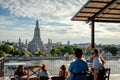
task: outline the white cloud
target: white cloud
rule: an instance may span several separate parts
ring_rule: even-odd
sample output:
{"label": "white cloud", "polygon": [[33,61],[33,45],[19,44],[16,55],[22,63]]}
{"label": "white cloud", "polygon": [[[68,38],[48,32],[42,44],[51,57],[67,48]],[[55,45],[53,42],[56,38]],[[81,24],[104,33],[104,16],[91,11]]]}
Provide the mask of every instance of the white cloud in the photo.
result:
{"label": "white cloud", "polygon": [[10,0],[4,1],[6,0],[1,0],[0,2],[0,6],[1,4],[3,8],[7,8],[9,9],[11,13],[15,14],[16,16],[31,17],[38,19],[48,20],[49,18],[49,20],[53,19],[55,20],[59,19],[58,20],[62,18],[62,19],[73,16],[76,12],[76,10],[81,9],[79,8],[83,5],[79,4],[87,1],[85,0]]}
{"label": "white cloud", "polygon": [[0,25],[4,25],[2,26],[0,26],[0,27],[13,25],[14,23],[15,22],[11,21],[9,17],[4,16],[0,16]]}

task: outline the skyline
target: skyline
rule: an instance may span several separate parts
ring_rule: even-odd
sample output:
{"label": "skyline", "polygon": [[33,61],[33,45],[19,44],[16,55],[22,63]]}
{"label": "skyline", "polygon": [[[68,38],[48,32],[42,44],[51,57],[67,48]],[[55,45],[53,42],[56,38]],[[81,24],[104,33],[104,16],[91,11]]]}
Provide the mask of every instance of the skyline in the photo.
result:
{"label": "skyline", "polygon": [[[11,42],[18,42],[18,41],[20,37],[23,43],[27,39],[29,43],[32,39],[34,35],[34,30],[36,22],[36,20],[39,20],[40,35],[43,42],[43,43],[47,43],[48,41],[48,39],[52,39],[53,42],[58,42],[67,43],[68,39],[71,43],[71,44],[78,43],[90,43],[91,41],[91,29],[89,25],[84,22],[78,21],[71,21],[71,19],[77,12],[86,2],[86,0],[51,0],[27,0],[0,0],[0,32],[1,34],[0,41],[5,41],[9,40]],[[120,44],[120,35],[119,37],[120,31],[120,24],[116,23],[95,23],[95,43],[100,44],[98,43],[107,44]]]}

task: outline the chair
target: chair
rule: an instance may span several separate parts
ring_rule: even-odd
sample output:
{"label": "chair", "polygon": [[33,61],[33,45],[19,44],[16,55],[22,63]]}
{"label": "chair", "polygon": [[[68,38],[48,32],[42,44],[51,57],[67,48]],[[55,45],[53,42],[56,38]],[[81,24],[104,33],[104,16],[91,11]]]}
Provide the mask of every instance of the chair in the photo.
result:
{"label": "chair", "polygon": [[49,77],[41,76],[40,75],[40,80],[49,80]]}
{"label": "chair", "polygon": [[64,77],[55,76],[50,78],[53,80],[68,80]]}
{"label": "chair", "polygon": [[15,76],[10,79],[11,80],[29,80],[27,78],[23,77],[19,78],[21,77]]}
{"label": "chair", "polygon": [[40,80],[39,77],[35,76],[37,77],[31,77],[27,80]]}
{"label": "chair", "polygon": [[109,80],[110,74],[110,72],[111,68],[106,68],[105,71],[105,80]]}
{"label": "chair", "polygon": [[[29,73],[28,78],[34,75],[37,76],[38,76],[38,73],[40,69],[40,66],[28,66],[28,75]],[[30,74],[30,72],[31,72],[31,73]]]}

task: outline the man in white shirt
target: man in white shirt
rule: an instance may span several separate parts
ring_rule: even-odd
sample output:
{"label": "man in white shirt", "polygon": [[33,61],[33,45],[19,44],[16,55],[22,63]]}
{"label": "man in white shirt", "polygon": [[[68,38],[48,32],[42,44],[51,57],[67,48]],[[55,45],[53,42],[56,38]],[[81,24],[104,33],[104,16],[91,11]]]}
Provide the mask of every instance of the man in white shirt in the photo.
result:
{"label": "man in white shirt", "polygon": [[[102,71],[103,71],[104,68],[104,63],[102,61],[101,58],[99,57],[98,50],[97,49],[93,49],[92,57],[93,56],[93,63],[92,63],[93,72],[94,72],[94,77],[93,77],[94,79],[93,80],[104,80],[104,73]],[[102,73],[101,72],[102,72]]]}

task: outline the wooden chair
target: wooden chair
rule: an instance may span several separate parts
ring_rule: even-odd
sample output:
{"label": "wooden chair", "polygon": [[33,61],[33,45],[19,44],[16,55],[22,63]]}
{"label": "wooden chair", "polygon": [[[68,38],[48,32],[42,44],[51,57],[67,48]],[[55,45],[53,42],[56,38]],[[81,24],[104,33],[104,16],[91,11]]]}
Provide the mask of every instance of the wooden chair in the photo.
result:
{"label": "wooden chair", "polygon": [[28,75],[29,73],[28,78],[32,76],[38,76],[38,73],[40,69],[40,66],[30,66],[26,67],[28,68]]}
{"label": "wooden chair", "polygon": [[106,68],[105,71],[106,75],[105,73],[105,80],[109,80],[110,74],[110,72],[111,68]]}

